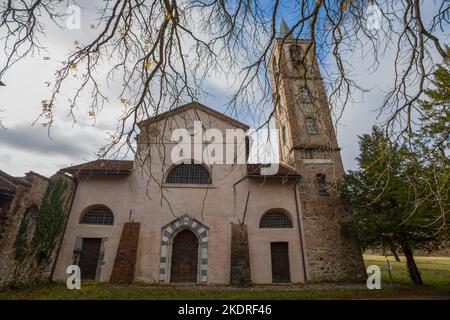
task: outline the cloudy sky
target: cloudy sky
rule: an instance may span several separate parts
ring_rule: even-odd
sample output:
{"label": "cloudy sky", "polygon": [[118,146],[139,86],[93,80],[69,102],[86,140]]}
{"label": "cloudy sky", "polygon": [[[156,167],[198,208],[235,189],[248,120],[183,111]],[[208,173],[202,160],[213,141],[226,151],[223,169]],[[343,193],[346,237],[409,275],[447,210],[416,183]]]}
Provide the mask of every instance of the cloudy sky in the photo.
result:
{"label": "cloudy sky", "polygon": [[[95,123],[88,117],[86,106],[80,105],[75,112],[77,116],[76,123],[67,113],[68,109],[61,107],[65,101],[59,101],[60,106],[56,111],[56,120],[50,133],[40,125],[41,120],[32,125],[41,111],[41,101],[49,97],[46,82],[53,80],[53,74],[59,65],[59,61],[63,59],[76,40],[86,41],[95,35],[95,31],[88,27],[94,20],[93,7],[85,7],[82,11],[82,28],[78,30],[59,29],[50,26],[45,41],[48,50],[27,58],[12,68],[3,80],[7,87],[0,87],[0,118],[6,129],[0,129],[0,169],[12,175],[19,176],[30,170],[49,176],[60,168],[79,163],[96,159],[96,153],[101,145],[105,143],[108,133],[113,131],[121,110],[121,105],[111,103],[98,115]],[[353,101],[345,111],[338,127],[338,138],[346,170],[355,168],[355,158],[358,153],[358,135],[368,132],[377,121],[376,109],[383,100],[385,90],[392,81],[393,63],[393,54],[390,50],[383,56],[381,65],[376,72],[369,73],[364,55],[359,48],[355,48],[355,52],[349,59],[354,69],[353,78],[363,87],[372,89],[367,94],[354,96]],[[224,106],[230,93],[230,86],[220,78],[210,78],[208,90],[213,94],[202,102],[219,110]],[[112,97],[117,98],[118,94],[114,83],[108,90]],[[83,101],[89,101],[85,96]],[[72,88],[68,87],[68,94]]]}

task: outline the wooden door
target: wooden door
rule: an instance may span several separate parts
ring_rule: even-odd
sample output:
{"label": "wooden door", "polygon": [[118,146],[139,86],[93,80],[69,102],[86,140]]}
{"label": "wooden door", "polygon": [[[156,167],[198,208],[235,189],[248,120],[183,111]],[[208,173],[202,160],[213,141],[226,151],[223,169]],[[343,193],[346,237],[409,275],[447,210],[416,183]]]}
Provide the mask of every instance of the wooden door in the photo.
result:
{"label": "wooden door", "polygon": [[198,240],[195,234],[189,230],[183,230],[178,233],[173,240],[172,249],[171,278],[171,282],[192,282],[197,283],[198,251]]}
{"label": "wooden door", "polygon": [[88,279],[95,280],[96,276],[97,267],[100,251],[102,239],[98,238],[83,238],[81,251],[78,265],[80,268],[81,273],[81,277],[83,280]]}
{"label": "wooden door", "polygon": [[288,255],[288,242],[272,242],[271,245],[271,252],[272,274],[272,283],[290,283],[289,253]]}

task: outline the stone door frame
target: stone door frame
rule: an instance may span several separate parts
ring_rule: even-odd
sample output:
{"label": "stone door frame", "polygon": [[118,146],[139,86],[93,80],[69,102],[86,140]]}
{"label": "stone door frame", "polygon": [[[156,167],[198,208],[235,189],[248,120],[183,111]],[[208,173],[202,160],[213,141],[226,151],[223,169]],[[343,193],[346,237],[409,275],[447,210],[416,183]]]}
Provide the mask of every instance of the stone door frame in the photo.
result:
{"label": "stone door frame", "polygon": [[209,228],[195,219],[192,218],[187,215],[185,215],[164,226],[161,230],[161,243],[160,262],[159,281],[163,283],[169,283],[170,279],[172,248],[173,240],[177,233],[185,229],[189,229],[197,236],[199,245],[198,249],[197,284],[207,284],[208,258],[208,234]]}

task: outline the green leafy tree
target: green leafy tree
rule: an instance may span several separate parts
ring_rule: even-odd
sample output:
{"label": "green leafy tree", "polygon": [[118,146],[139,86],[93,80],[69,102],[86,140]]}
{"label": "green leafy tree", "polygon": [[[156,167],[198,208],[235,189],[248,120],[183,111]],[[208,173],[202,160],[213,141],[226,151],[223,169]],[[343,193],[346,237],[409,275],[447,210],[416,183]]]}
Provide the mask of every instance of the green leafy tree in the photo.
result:
{"label": "green leafy tree", "polygon": [[420,102],[421,110],[421,127],[418,133],[418,137],[422,143],[424,148],[425,154],[431,154],[436,158],[450,166],[448,154],[450,147],[450,48],[446,47],[446,55],[443,64],[438,65],[434,75],[433,84],[435,88],[426,89],[425,93],[429,99]]}
{"label": "green leafy tree", "polygon": [[434,73],[432,82],[435,87],[424,90],[428,99],[420,101],[420,127],[412,134],[411,154],[415,165],[411,174],[414,178],[414,184],[417,196],[425,206],[427,205],[438,212],[431,223],[432,227],[429,229],[435,234],[440,235],[444,238],[443,243],[448,246],[448,242],[450,231],[448,224],[450,212],[450,48],[446,47],[446,57],[442,64],[438,64]]}
{"label": "green leafy tree", "polygon": [[[446,240],[447,233],[438,222],[442,217],[442,213],[434,198],[422,196],[429,188],[428,180],[422,178],[431,172],[426,163],[418,162],[416,155],[404,147],[397,144],[392,144],[380,128],[374,127],[371,133],[360,136],[360,155],[357,159],[359,166],[359,170],[351,171],[346,175],[344,191],[349,201],[350,209],[352,213],[352,221],[343,223],[344,232],[355,231],[359,237],[364,250],[369,248],[395,251],[397,248],[401,248],[407,261],[408,270],[413,282],[417,284],[423,284],[420,274],[413,257],[413,249],[432,249],[437,247]],[[448,214],[443,221],[448,223]]]}

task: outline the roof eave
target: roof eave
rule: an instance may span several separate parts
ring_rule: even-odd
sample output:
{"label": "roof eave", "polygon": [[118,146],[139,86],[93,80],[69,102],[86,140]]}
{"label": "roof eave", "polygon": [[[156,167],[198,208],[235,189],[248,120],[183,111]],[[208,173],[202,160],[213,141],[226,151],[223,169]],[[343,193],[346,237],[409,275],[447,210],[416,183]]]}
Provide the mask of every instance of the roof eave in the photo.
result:
{"label": "roof eave", "polygon": [[5,196],[12,197],[15,195],[16,191],[5,189],[0,189],[0,194]]}
{"label": "roof eave", "polygon": [[28,187],[32,186],[31,185],[31,184],[18,178],[12,176],[1,170],[0,171],[0,177],[1,177],[11,184],[12,186],[16,187],[20,185]]}
{"label": "roof eave", "polygon": [[85,170],[82,169],[78,170],[66,170],[62,169],[61,172],[75,174],[83,174],[90,175],[94,174],[103,175],[129,175],[132,173],[131,170],[97,170],[93,169]]}
{"label": "roof eave", "polygon": [[248,125],[237,120],[232,118],[229,116],[211,108],[198,102],[190,102],[179,107],[166,111],[137,123],[138,127],[141,129],[143,125],[155,123],[160,121],[168,117],[173,116],[181,112],[190,108],[195,108],[196,106],[202,109],[206,112],[215,115],[219,118],[224,118],[220,119],[242,129],[247,130],[250,128]]}
{"label": "roof eave", "polygon": [[247,175],[247,177],[252,178],[273,178],[290,179],[301,179],[302,176],[300,175],[263,175],[249,174],[251,175]]}

